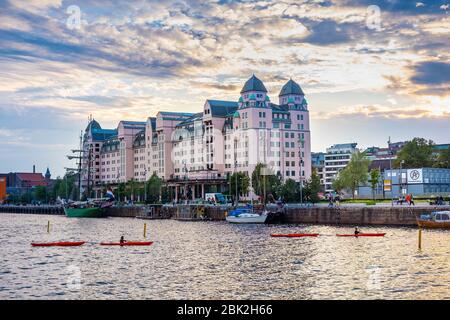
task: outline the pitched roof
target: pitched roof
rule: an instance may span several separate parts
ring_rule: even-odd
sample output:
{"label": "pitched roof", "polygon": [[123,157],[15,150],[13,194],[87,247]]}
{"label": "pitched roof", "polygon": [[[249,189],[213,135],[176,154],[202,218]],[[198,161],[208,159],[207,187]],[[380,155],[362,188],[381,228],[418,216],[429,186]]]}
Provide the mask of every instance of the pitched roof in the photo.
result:
{"label": "pitched roof", "polygon": [[243,93],[251,91],[257,91],[266,92],[267,94],[267,90],[264,85],[263,82],[254,75],[252,75],[252,77],[248,80],[246,82],[240,93],[242,94]]}
{"label": "pitched roof", "polygon": [[101,141],[109,139],[112,137],[117,135],[118,134],[116,129],[101,129],[93,128],[91,131],[93,140],[96,141]]}
{"label": "pitched roof", "polygon": [[279,95],[280,96],[292,94],[299,95],[304,95],[304,93],[300,86],[296,82],[291,79],[282,87],[282,88]]}
{"label": "pitched roof", "polygon": [[211,113],[213,117],[225,117],[229,114],[230,114],[234,113],[237,109],[238,108],[238,104],[239,103],[230,101],[214,100],[207,100],[207,101],[211,108]]}
{"label": "pitched roof", "polygon": [[21,182],[22,182],[22,186],[26,187],[43,186],[47,186],[47,182],[45,180],[44,176],[40,173],[17,173],[16,175]]}

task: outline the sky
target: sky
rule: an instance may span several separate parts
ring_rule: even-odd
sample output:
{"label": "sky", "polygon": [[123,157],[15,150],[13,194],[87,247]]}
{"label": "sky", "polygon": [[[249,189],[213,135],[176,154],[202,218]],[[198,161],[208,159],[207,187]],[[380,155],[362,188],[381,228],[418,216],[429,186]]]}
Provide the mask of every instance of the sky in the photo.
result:
{"label": "sky", "polygon": [[201,112],[206,99],[222,99],[236,101],[244,83],[253,73],[264,82],[272,102],[277,103],[280,88],[291,78],[301,85],[309,105],[313,151],[323,151],[334,143],[357,142],[360,148],[385,145],[390,135],[392,141],[403,141],[419,136],[441,143],[450,143],[450,1],[338,0],[233,1],[229,0],[199,1],[154,1],[132,0],[124,1],[0,0],[0,172],[31,171],[33,164],[43,173],[48,165],[54,177],[64,174],[64,168],[72,165],[65,157],[74,148],[91,115],[105,128],[115,128],[120,120],[144,121],[161,110],[191,112]]}

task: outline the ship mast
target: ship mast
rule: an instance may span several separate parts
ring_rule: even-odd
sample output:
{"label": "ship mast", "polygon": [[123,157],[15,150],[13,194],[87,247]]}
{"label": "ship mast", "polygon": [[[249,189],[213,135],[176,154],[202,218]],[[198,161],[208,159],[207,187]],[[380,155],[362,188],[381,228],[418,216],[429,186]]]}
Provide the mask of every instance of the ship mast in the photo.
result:
{"label": "ship mast", "polygon": [[67,155],[68,160],[77,160],[76,165],[77,163],[78,168],[65,168],[67,172],[66,173],[66,174],[70,172],[76,172],[78,175],[79,196],[79,200],[81,200],[82,196],[82,188],[81,179],[82,167],[83,153],[82,141],[83,137],[83,133],[81,131],[80,138],[80,148],[71,150],[71,152],[76,155]]}

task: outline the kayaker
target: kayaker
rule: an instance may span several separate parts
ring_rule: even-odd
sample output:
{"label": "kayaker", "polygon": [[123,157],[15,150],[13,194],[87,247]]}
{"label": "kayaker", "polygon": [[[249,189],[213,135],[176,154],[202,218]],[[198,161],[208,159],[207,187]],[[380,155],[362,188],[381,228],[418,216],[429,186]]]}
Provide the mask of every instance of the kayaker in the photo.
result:
{"label": "kayaker", "polygon": [[124,236],[121,236],[120,240],[120,244],[123,244],[127,241],[124,240]]}
{"label": "kayaker", "polygon": [[355,227],[355,229],[354,234],[357,235],[361,233],[358,228],[359,227]]}

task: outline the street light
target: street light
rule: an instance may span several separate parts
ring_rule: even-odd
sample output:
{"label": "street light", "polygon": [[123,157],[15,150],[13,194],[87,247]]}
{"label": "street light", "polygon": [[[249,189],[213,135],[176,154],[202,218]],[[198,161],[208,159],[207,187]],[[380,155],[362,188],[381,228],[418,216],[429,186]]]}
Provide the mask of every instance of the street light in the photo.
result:
{"label": "street light", "polygon": [[299,138],[299,154],[300,162],[299,160],[300,170],[300,205],[303,205],[303,197],[302,193],[303,183],[302,164],[303,160],[302,153],[302,147],[304,143],[304,139],[303,138]]}
{"label": "street light", "polygon": [[147,200],[147,167],[144,167],[144,201],[146,204]]}

